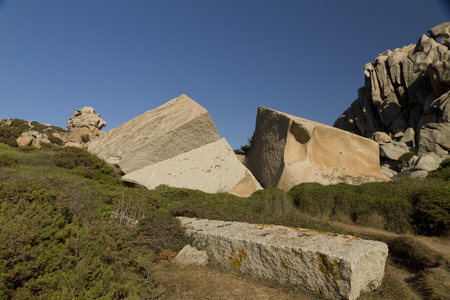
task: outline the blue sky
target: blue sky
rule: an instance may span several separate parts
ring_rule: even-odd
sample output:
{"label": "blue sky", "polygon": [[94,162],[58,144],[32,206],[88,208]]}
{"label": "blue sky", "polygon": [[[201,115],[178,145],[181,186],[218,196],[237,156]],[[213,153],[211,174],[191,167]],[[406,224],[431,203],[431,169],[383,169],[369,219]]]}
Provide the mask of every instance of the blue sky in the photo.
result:
{"label": "blue sky", "polygon": [[111,129],[184,93],[208,110],[221,136],[226,138],[234,149],[245,144],[254,130],[257,107],[263,106],[315,121],[331,125],[357,97],[357,89],[364,84],[363,67],[380,53],[414,43],[431,28],[450,19],[450,6],[447,0],[385,0],[373,1],[351,0],[222,0],[6,0],[0,0],[0,119],[18,118],[46,123],[66,128],[68,120],[76,110],[85,106],[94,107],[108,125],[105,130]]}

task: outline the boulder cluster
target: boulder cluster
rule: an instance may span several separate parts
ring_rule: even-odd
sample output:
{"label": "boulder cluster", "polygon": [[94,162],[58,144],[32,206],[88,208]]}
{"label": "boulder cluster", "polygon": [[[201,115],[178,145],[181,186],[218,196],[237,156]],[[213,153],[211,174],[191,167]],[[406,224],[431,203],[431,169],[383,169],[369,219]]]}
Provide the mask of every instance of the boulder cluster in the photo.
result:
{"label": "boulder cluster", "polygon": [[244,197],[249,196],[256,190],[261,189],[260,185],[251,173],[238,159],[226,139],[220,139],[217,129],[207,110],[185,95],[182,95],[157,108],[146,112],[93,140],[88,146],[88,150],[102,158],[110,164],[115,166],[125,174],[121,179],[128,185],[138,185],[151,189],[159,185],[164,184],[172,186],[202,190],[209,193],[228,192]]}
{"label": "boulder cluster", "polygon": [[[450,22],[446,22],[433,28],[428,31],[429,35],[423,34],[416,44],[383,52],[372,62],[364,65],[365,85],[358,90],[358,97],[344,113],[334,123],[335,127],[352,132],[359,135],[373,139],[379,143],[382,168],[384,174],[389,177],[411,174],[415,176],[423,176],[437,165],[450,154]],[[424,160],[430,163],[425,165]]]}

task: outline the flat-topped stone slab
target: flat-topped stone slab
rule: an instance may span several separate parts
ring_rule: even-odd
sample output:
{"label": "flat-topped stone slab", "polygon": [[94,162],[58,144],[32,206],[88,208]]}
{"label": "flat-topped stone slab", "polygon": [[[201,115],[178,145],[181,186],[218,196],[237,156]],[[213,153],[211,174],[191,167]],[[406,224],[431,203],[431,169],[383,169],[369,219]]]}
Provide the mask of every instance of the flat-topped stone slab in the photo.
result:
{"label": "flat-topped stone slab", "polygon": [[355,237],[299,228],[292,228],[273,225],[220,221],[179,217],[180,222],[189,235],[193,236],[197,245],[206,250],[210,260],[223,266],[259,278],[272,279],[282,283],[288,282],[303,285],[308,289],[322,294],[327,297],[335,299],[355,299],[359,296],[361,291],[368,291],[378,287],[383,279],[386,259],[388,254],[388,246],[384,243],[376,241],[364,240]]}

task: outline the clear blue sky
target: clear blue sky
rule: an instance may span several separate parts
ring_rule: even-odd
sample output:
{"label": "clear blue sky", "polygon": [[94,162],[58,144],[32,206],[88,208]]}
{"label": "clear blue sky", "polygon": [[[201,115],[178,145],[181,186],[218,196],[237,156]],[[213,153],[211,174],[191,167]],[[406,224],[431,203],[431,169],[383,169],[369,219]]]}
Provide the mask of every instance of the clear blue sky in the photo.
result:
{"label": "clear blue sky", "polygon": [[357,89],[364,84],[363,66],[382,52],[415,43],[429,29],[441,23],[450,21],[450,6],[447,0],[384,0],[378,1],[340,0],[141,0],[0,0],[0,119],[11,117],[47,123],[65,128],[68,120],[76,110],[85,106],[94,107],[108,125],[105,130],[111,129],[184,93],[208,110],[221,136],[226,138],[234,149],[244,145],[254,130],[257,107],[264,106],[301,117],[330,125],[338,118],[357,97]]}

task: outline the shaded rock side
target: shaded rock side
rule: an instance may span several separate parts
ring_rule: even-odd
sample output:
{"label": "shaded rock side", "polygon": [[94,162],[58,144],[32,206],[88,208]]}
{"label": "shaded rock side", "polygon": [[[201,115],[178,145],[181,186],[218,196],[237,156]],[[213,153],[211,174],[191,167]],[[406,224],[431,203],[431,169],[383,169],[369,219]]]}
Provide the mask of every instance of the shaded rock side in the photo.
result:
{"label": "shaded rock side", "polygon": [[116,128],[109,131],[88,145],[88,150],[104,159],[108,163],[119,166],[124,173],[130,173],[156,163],[176,156],[220,139],[218,132],[208,112],[193,100],[185,95],[182,95],[157,108],[142,114]]}
{"label": "shaded rock side", "polygon": [[91,107],[83,107],[85,108],[78,109],[72,117],[68,121],[65,139],[65,146],[70,146],[81,147],[91,141],[103,134],[102,128],[106,127],[106,122],[100,118],[100,115],[95,113],[95,110]]}
{"label": "shaded rock side", "polygon": [[379,167],[379,148],[376,142],[336,128],[259,106],[257,115],[255,131],[250,151],[247,155],[247,166],[263,187],[277,187],[287,191],[293,186],[305,182],[317,182],[323,184],[333,184],[341,182],[356,184],[371,181],[386,180]]}
{"label": "shaded rock side", "polygon": [[428,30],[429,36],[424,34],[415,44],[383,52],[372,62],[364,65],[365,85],[358,90],[358,97],[344,113],[335,121],[334,126],[369,138],[376,132],[389,132],[393,134],[410,129],[416,133],[410,144],[419,147],[413,151],[423,154],[431,151],[441,156],[450,154],[450,107],[449,103],[450,77],[450,56],[448,32],[450,32],[450,22],[447,22]]}
{"label": "shaded rock side", "polygon": [[243,197],[248,197],[256,190],[261,189],[260,185],[251,173],[237,158],[227,141],[223,138],[218,141],[179,155],[170,159],[162,161],[125,175],[122,180],[133,183],[137,183],[151,190],[161,184],[165,184],[174,187],[196,189],[209,193],[228,192]]}
{"label": "shaded rock side", "polygon": [[356,299],[362,291],[368,291],[379,287],[384,276],[384,270],[389,247],[383,242],[364,240],[354,237],[299,228],[292,228],[270,225],[195,219],[179,217],[180,222],[186,229],[187,233],[193,237],[197,246],[205,250],[211,262],[226,268],[235,270],[257,278],[269,279],[284,283],[300,284],[312,291],[317,292],[331,299]]}

